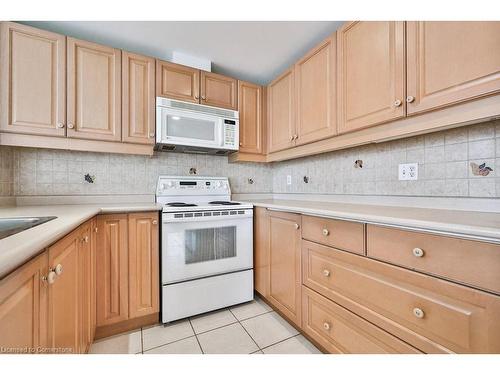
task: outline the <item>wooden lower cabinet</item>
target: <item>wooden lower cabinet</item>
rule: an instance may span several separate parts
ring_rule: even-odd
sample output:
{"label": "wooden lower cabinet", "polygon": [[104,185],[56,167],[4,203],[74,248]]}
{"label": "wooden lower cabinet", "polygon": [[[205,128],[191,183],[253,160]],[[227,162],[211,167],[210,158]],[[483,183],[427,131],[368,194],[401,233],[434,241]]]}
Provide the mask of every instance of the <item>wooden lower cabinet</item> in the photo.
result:
{"label": "wooden lower cabinet", "polygon": [[38,348],[45,348],[47,344],[47,301],[48,283],[41,278],[47,274],[47,253],[44,252],[0,281],[0,353],[23,353],[36,352]]}
{"label": "wooden lower cabinet", "polygon": [[119,214],[99,215],[97,219],[97,296],[97,325],[100,331],[99,337],[103,337],[108,332],[115,332],[113,327],[128,327],[128,322],[132,319],[159,314],[159,247],[158,211],[127,214]]}
{"label": "wooden lower cabinet", "polygon": [[269,295],[269,273],[270,269],[269,258],[270,251],[269,234],[270,234],[269,230],[270,220],[268,210],[262,207],[256,207],[254,211],[254,289],[266,299]]}
{"label": "wooden lower cabinet", "polygon": [[109,215],[99,215],[97,221],[97,248],[96,252],[97,270],[97,277],[96,281],[97,291],[97,326],[102,326],[117,323],[128,319],[128,233],[127,214],[111,214]]}
{"label": "wooden lower cabinet", "polygon": [[129,214],[128,223],[129,228],[128,232],[129,238],[129,318],[135,318],[159,312],[159,237],[158,212],[149,212],[147,213],[139,213]]}
{"label": "wooden lower cabinet", "polygon": [[80,288],[80,278],[79,259],[80,239],[78,231],[74,231],[52,246],[48,248],[50,273],[55,273],[55,280],[50,286],[48,294],[48,313],[49,347],[57,351],[72,353],[78,353],[81,347],[80,328],[81,315]]}
{"label": "wooden lower cabinet", "polygon": [[410,345],[400,340],[388,333],[308,288],[302,286],[302,301],[303,305],[302,318],[302,327],[305,333],[314,339],[331,353],[363,353],[367,354],[422,353]]}
{"label": "wooden lower cabinet", "polygon": [[301,237],[301,215],[274,211],[270,211],[269,218],[269,291],[268,299],[282,313],[299,327],[301,323],[301,255],[300,245]]}

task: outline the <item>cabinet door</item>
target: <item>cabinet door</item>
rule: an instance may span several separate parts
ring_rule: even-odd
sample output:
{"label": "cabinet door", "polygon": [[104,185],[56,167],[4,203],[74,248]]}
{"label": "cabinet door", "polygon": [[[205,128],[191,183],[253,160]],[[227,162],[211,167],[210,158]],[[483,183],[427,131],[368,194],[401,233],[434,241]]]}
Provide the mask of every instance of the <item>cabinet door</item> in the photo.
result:
{"label": "cabinet door", "polygon": [[96,275],[97,271],[96,267],[97,233],[98,230],[97,225],[97,219],[94,217],[91,221],[91,234],[90,238],[91,262],[91,301],[90,299],[91,307],[90,311],[91,315],[91,331],[90,342],[94,341],[96,326]]}
{"label": "cabinet door", "polygon": [[65,136],[66,104],[65,68],[66,64],[66,38],[62,35],[57,34],[10,22],[1,22],[0,30],[0,130],[10,132],[57,136]]}
{"label": "cabinet door", "polygon": [[199,70],[189,67],[177,64],[159,60],[157,60],[156,67],[156,95],[158,96],[190,102],[199,103],[199,85],[200,77]]}
{"label": "cabinet door", "polygon": [[51,270],[57,270],[59,267],[62,272],[55,278],[54,283],[50,285],[48,296],[48,305],[49,317],[48,321],[49,331],[49,346],[53,348],[59,348],[74,354],[80,352],[81,346],[80,336],[81,328],[81,307],[79,258],[80,240],[79,231],[74,231],[49,248],[49,266]]}
{"label": "cabinet door", "polygon": [[129,143],[150,144],[155,144],[155,59],[123,51],[122,54],[122,140]]}
{"label": "cabinet door", "polygon": [[158,212],[149,212],[145,213],[139,213],[129,214],[129,317],[132,318],[143,316],[159,312],[159,241],[158,218]]}
{"label": "cabinet door", "polygon": [[127,214],[114,214],[112,215],[99,215],[97,221],[97,248],[96,252],[97,268],[97,278],[96,282],[97,290],[97,326],[103,326],[123,321],[128,319],[128,241]]}
{"label": "cabinet door", "polygon": [[90,221],[82,226],[79,235],[79,264],[80,278],[79,293],[81,305],[80,312],[80,325],[81,329],[80,342],[80,352],[86,352],[90,346],[92,338],[92,300],[92,278],[93,274],[92,269],[91,228]]}
{"label": "cabinet door", "polygon": [[292,67],[271,83],[268,85],[268,115],[269,137],[269,152],[273,152],[289,148],[295,146],[294,99],[294,73]]}
{"label": "cabinet door", "polygon": [[270,243],[269,244],[270,236],[270,221],[268,211],[265,207],[256,207],[254,214],[254,287],[256,291],[266,298],[269,296],[269,279]]}
{"label": "cabinet door", "polygon": [[269,299],[282,313],[299,326],[301,325],[301,248],[300,244],[301,238],[301,232],[300,228],[301,220],[301,216],[297,214],[284,213],[280,212],[270,212],[270,280]]}
{"label": "cabinet door", "polygon": [[339,133],[345,133],[400,118],[405,116],[405,50],[404,46],[405,30],[405,22],[377,22],[368,21],[349,23],[337,31],[337,42],[338,56],[337,73],[339,122],[338,127]]}
{"label": "cabinet door", "polygon": [[500,91],[500,22],[482,22],[407,22],[407,88],[408,114],[413,114],[461,102]]}
{"label": "cabinet door", "polygon": [[237,90],[238,92],[237,80],[223,75],[201,71],[201,104],[237,110],[238,106],[237,99]]}
{"label": "cabinet door", "polygon": [[330,137],[336,134],[336,97],[335,93],[336,55],[336,39],[335,34],[317,46],[299,61],[295,65],[296,114],[297,140],[297,145],[303,144]]}
{"label": "cabinet door", "polygon": [[18,348],[23,353],[25,348],[43,348],[47,346],[47,282],[42,281],[42,277],[47,274],[47,252],[44,253],[13,272],[0,281],[0,348]]}
{"label": "cabinet door", "polygon": [[263,91],[261,86],[243,81],[238,81],[238,101],[239,121],[240,131],[239,129],[240,142],[239,152],[246,153],[263,154],[263,127],[262,98]]}
{"label": "cabinet door", "polygon": [[67,81],[68,87],[68,118],[67,133],[68,137],[109,141],[121,141],[121,50],[67,37],[67,53],[68,75]]}

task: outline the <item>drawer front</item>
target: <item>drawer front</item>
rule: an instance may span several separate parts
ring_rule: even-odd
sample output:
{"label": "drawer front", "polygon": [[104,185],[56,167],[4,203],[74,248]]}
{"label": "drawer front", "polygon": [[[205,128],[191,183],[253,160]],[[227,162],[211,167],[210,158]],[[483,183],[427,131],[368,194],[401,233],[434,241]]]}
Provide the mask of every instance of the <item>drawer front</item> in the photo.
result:
{"label": "drawer front", "polygon": [[351,252],[365,255],[364,234],[364,224],[360,223],[309,216],[303,216],[302,221],[302,236],[304,239]]}
{"label": "drawer front", "polygon": [[303,314],[303,330],[331,353],[379,354],[400,353],[421,353],[420,351],[393,336],[347,310],[306,287],[302,286]]}
{"label": "drawer front", "polygon": [[428,352],[444,352],[448,351],[470,353],[500,352],[500,297],[492,295],[361,257],[306,241],[302,241],[303,283],[309,287],[422,350]]}
{"label": "drawer front", "polygon": [[496,245],[482,242],[440,236],[372,225],[367,225],[367,255],[372,258],[379,259],[387,262],[474,286],[493,292],[500,293],[500,245]]}

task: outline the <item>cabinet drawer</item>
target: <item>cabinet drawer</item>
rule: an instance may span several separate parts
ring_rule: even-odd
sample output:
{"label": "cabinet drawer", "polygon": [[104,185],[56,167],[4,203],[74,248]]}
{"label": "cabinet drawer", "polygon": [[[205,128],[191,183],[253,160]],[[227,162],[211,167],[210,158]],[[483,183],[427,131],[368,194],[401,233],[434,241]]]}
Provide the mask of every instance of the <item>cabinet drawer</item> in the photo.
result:
{"label": "cabinet drawer", "polygon": [[457,281],[495,292],[500,294],[500,246],[483,242],[474,241],[403,230],[372,225],[367,225],[367,256],[405,267]]}
{"label": "cabinet drawer", "polygon": [[303,330],[331,353],[381,354],[396,353],[422,353],[409,345],[354,314],[335,303],[328,300],[317,293],[303,286],[302,290],[303,312]]}
{"label": "cabinet drawer", "polygon": [[500,352],[500,297],[389,265],[306,241],[302,241],[303,283],[307,286],[414,346],[425,352],[494,353]]}
{"label": "cabinet drawer", "polygon": [[302,221],[302,237],[308,240],[320,243],[340,249],[360,254],[364,254],[364,224],[360,223],[309,216],[303,216]]}

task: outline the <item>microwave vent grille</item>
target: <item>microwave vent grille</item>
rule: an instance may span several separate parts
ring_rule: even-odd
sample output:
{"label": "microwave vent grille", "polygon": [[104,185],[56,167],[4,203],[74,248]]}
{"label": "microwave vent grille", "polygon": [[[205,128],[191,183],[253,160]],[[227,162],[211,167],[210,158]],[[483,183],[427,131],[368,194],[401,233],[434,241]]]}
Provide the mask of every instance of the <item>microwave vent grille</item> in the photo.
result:
{"label": "microwave vent grille", "polygon": [[186,110],[194,112],[215,115],[221,117],[233,119],[238,119],[238,111],[228,110],[221,108],[208,106],[192,103],[185,102],[162,98],[157,98],[161,101],[161,105],[162,105],[177,109]]}

